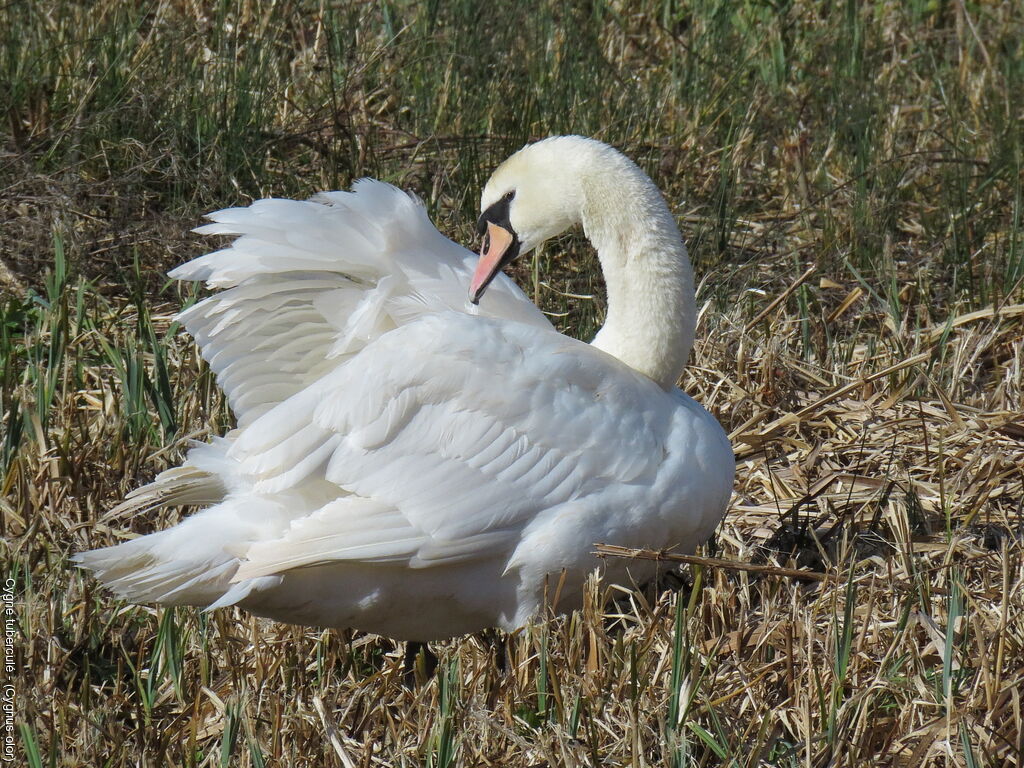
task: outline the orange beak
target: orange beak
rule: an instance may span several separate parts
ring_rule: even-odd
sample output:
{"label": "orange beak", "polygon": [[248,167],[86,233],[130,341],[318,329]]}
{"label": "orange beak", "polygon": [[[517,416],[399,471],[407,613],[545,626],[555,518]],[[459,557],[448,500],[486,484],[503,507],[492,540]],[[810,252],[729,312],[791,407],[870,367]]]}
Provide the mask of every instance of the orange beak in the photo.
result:
{"label": "orange beak", "polygon": [[470,286],[470,299],[473,304],[477,304],[490,283],[505,265],[513,260],[518,253],[518,242],[516,236],[500,225],[488,221],[480,254],[480,259],[473,275]]}

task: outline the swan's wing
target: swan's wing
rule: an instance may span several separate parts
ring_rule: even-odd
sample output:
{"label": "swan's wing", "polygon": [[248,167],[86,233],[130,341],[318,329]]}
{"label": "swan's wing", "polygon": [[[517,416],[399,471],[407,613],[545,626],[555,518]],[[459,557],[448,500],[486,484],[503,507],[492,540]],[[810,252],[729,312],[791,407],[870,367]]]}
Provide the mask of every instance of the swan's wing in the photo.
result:
{"label": "swan's wing", "polygon": [[333,561],[402,562],[412,568],[506,554],[537,514],[618,484],[650,484],[660,465],[674,401],[656,385],[595,348],[556,333],[510,322],[445,313],[423,318],[383,336],[318,383],[250,425],[231,448],[231,455],[254,479],[256,492],[287,492],[314,476],[325,478],[351,494],[295,520],[285,535],[256,543],[247,552],[235,580]]}
{"label": "swan's wing", "polygon": [[[212,222],[195,230],[204,234],[240,235],[229,247],[188,262],[169,273],[176,279],[205,281],[210,287],[226,289],[186,310],[178,317],[201,348],[242,427],[320,378],[380,335],[426,314],[448,310],[467,311],[467,291],[476,256],[441,235],[431,224],[421,203],[392,185],[362,179],[351,192],[326,192],[308,201],[262,199],[245,208],[226,209],[210,215]],[[481,305],[481,313],[550,328],[546,319],[507,277],[494,284]]]}

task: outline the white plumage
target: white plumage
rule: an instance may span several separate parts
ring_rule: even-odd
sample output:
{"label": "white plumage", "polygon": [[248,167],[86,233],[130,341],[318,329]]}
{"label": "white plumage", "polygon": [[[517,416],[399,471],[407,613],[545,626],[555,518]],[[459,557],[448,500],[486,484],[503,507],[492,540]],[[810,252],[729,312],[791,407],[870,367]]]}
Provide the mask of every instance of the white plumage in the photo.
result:
{"label": "white plumage", "polygon": [[[686,252],[660,195],[637,167],[606,145],[576,137],[558,137],[525,148],[497,171],[483,194],[484,210],[506,210],[505,223],[524,251],[579,220],[599,249],[610,290],[609,321],[593,346],[561,335],[506,276],[497,275],[477,309],[465,298],[478,258],[436,232],[418,201],[394,187],[371,180],[303,202],[271,199],[214,214],[200,233],[239,235],[230,247],[188,262],[170,275],[224,289],[180,314],[229,399],[239,425],[226,436],[192,448],[185,462],[128,497],[126,510],[183,504],[211,504],[170,529],[76,557],[117,593],[134,601],[217,606],[234,604],[281,621],[362,629],[401,639],[432,640],[495,626],[513,630],[542,609],[546,582],[563,581],[559,609],[577,604],[586,574],[598,565],[594,543],[692,549],[718,525],[731,493],[734,460],[724,433],[712,416],[673,386],[692,342],[693,292]],[[632,272],[651,295],[640,308],[622,305],[627,296]],[[610,578],[627,579],[623,564],[614,564]],[[635,567],[629,578],[643,579],[648,569]]]}

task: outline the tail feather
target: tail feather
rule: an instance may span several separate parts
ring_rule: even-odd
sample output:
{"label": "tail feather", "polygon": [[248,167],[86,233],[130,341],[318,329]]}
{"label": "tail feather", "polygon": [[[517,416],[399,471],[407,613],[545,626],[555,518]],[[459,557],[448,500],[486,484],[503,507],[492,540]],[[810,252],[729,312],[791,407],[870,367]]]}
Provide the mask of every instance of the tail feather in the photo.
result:
{"label": "tail feather", "polygon": [[104,514],[104,521],[174,506],[204,506],[217,504],[223,501],[232,489],[237,490],[245,486],[238,463],[227,455],[236,435],[231,433],[225,437],[213,437],[209,443],[194,443],[182,465],[163,471],[150,483],[130,492],[122,502]]}
{"label": "tail feather", "polygon": [[168,507],[194,505],[198,506],[218,503],[224,498],[225,488],[220,478],[189,466],[184,466],[163,472],[151,483],[136,489],[127,495],[123,501],[105,514],[104,519],[108,520],[124,516],[130,516]]}
{"label": "tail feather", "polygon": [[260,499],[228,499],[196,514],[174,527],[109,547],[83,552],[72,557],[73,562],[87,570],[119,596],[133,602],[203,606],[232,604],[256,590],[276,585],[281,577],[257,578],[231,583],[242,557],[253,541],[286,524],[287,509],[282,505]]}
{"label": "tail feather", "polygon": [[71,558],[78,566],[88,570],[118,596],[136,603],[157,603],[205,606],[220,599],[231,586],[230,580],[238,566],[238,560],[223,553],[210,553],[205,557],[198,558],[182,554],[172,558],[162,557],[160,551],[176,528],[146,536],[113,546],[80,553]]}

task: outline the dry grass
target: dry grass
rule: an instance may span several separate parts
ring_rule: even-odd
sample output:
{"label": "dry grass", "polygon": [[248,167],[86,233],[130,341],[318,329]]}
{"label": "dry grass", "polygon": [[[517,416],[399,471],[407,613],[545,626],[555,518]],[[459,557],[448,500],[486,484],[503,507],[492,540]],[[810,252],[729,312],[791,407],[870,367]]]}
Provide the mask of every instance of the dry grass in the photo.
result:
{"label": "dry grass", "polygon": [[[534,4],[524,26],[495,4],[436,7],[282,2],[261,13],[254,3],[161,2],[150,12],[123,0],[5,6],[9,119],[1,161],[0,388],[4,578],[13,579],[14,734],[15,759],[34,766],[508,765],[1024,766],[1024,257],[1021,105],[1024,101],[1023,19],[1015,3],[894,4],[754,3]],[[525,138],[571,129],[614,141],[646,165],[676,210],[702,276],[699,340],[683,386],[726,424],[738,453],[738,479],[731,511],[697,565],[666,562],[664,579],[639,591],[594,584],[584,611],[536,624],[509,638],[470,637],[438,646],[439,672],[411,689],[402,684],[402,649],[382,638],[269,623],[232,610],[205,613],[121,605],[67,565],[69,553],[172,524],[178,512],[114,520],[105,514],[125,493],[180,457],[186,440],[223,432],[231,422],[213,381],[170,318],[190,297],[162,284],[162,271],[203,247],[183,234],[204,211],[268,193],[304,195],[369,172],[423,194],[443,231],[468,241],[476,191],[491,165]],[[586,338],[604,315],[593,257],[571,236],[518,268],[517,276],[570,333]],[[507,648],[508,670],[495,666],[495,644]]]}

